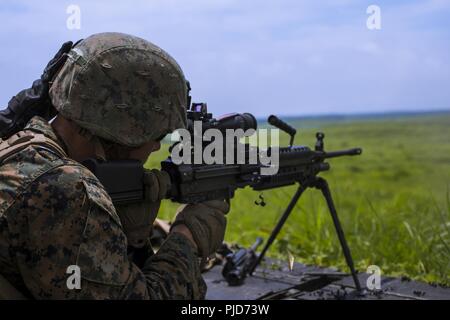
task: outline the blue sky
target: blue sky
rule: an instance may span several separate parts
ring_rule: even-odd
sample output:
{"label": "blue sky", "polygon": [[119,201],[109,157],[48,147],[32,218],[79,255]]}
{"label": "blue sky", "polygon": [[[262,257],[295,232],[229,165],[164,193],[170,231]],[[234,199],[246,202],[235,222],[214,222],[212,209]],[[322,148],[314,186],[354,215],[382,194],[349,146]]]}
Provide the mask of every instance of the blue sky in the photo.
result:
{"label": "blue sky", "polygon": [[[275,113],[281,115],[299,115],[407,111],[450,109],[450,0],[387,1],[325,0],[320,1],[280,0],[175,0],[95,1],[83,0],[62,1],[0,0],[0,41],[2,48],[0,55],[0,106],[5,106],[12,95],[31,84],[41,73],[44,66],[64,41],[82,38],[97,32],[112,31],[130,33],[151,41],[168,51],[179,63],[192,84],[194,101],[206,101],[211,111],[218,114],[234,111],[251,112],[259,116]],[[381,7],[381,30],[368,30],[366,9],[371,3]],[[68,30],[65,24],[69,16],[65,11],[71,3],[81,8],[81,30]]]}

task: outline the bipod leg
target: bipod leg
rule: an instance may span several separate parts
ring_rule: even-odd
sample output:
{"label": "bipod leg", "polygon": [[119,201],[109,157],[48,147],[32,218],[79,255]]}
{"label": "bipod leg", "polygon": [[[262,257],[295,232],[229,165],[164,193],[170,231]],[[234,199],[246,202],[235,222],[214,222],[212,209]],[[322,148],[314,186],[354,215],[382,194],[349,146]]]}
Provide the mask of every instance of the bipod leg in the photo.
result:
{"label": "bipod leg", "polygon": [[361,287],[354,265],[351,253],[345,238],[345,236],[339,219],[337,213],[331,194],[330,189],[326,180],[320,177],[316,179],[315,187],[321,191],[323,195],[326,200],[330,213],[332,217],[335,228],[348,266],[351,272],[357,291],[361,293],[362,291]]}
{"label": "bipod leg", "polygon": [[252,275],[254,271],[259,264],[261,262],[267,251],[279,233],[294,207],[301,195],[309,186],[306,184],[301,184],[294,195],[286,209],[273,230],[260,255],[258,257],[254,264],[250,267],[249,274]]}

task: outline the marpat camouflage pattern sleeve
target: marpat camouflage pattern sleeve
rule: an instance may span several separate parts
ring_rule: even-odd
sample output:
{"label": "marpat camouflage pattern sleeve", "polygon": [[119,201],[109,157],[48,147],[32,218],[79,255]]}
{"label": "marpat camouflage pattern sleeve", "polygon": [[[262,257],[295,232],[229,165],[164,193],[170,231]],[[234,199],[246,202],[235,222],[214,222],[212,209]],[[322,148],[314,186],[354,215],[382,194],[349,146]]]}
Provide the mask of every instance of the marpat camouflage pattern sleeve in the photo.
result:
{"label": "marpat camouflage pattern sleeve", "polygon": [[[171,234],[157,253],[147,260],[142,271],[127,258],[127,241],[120,222],[109,196],[95,177],[85,167],[74,165],[63,165],[43,174],[28,187],[8,210],[10,232],[17,263],[25,285],[34,297],[40,299],[203,299],[206,292],[206,286],[201,276],[195,249],[183,235]],[[67,273],[67,268],[73,264],[79,267],[81,278],[81,289],[69,289],[67,285],[73,273]]]}

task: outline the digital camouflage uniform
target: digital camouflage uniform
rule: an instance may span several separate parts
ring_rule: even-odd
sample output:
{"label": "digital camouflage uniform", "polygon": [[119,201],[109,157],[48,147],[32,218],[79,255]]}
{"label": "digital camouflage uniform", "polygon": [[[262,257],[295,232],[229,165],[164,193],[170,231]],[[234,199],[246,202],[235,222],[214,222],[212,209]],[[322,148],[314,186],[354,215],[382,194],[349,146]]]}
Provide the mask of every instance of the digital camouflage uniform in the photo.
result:
{"label": "digital camouflage uniform", "polygon": [[[171,233],[158,252],[146,260],[142,268],[138,268],[127,256],[127,241],[118,216],[110,198],[96,177],[79,163],[44,146],[33,145],[7,158],[0,167],[0,273],[18,289],[28,296],[41,299],[202,299],[206,292],[206,285],[201,277],[195,248],[182,234]],[[41,133],[63,146],[49,124],[43,118],[35,117],[28,123],[26,129]],[[69,276],[66,272],[69,265],[78,265],[81,271],[81,289],[68,289],[66,283]]]}

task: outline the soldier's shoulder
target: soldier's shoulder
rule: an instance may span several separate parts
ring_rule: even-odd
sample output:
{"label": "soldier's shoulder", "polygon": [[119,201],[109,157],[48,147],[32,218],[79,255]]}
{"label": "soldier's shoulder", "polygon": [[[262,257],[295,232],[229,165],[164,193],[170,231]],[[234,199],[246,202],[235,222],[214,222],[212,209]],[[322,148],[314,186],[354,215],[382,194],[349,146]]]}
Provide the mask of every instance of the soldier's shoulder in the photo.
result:
{"label": "soldier's shoulder", "polygon": [[8,209],[29,187],[33,182],[41,176],[50,171],[54,168],[68,163],[68,159],[64,159],[53,151],[41,146],[31,145],[23,149],[13,153],[0,161],[0,214]]}
{"label": "soldier's shoulder", "polygon": [[40,190],[53,190],[53,194],[58,196],[64,201],[70,201],[70,199],[78,199],[79,202],[82,195],[81,205],[89,202],[92,206],[96,206],[107,213],[119,224],[120,224],[115,208],[109,195],[101,183],[89,169],[74,161],[69,161],[64,164],[54,168],[40,177],[36,182],[36,188]]}
{"label": "soldier's shoulder", "polygon": [[[16,168],[11,170],[15,170],[16,179],[15,184],[24,184],[15,186],[14,193],[14,181],[9,180],[11,192],[5,194],[4,201],[7,201],[9,195],[11,204],[7,205],[9,207],[14,202],[19,202],[22,210],[25,205],[28,212],[39,212],[49,207],[55,208],[61,211],[71,211],[76,209],[80,210],[82,206],[88,203],[92,206],[96,206],[111,216],[113,220],[120,224],[120,222],[111,199],[101,183],[92,172],[81,164],[73,160],[66,158],[59,161],[51,166],[37,166],[33,172],[36,176],[30,181],[24,181],[27,179],[17,179],[19,175]],[[0,208],[2,204],[0,200]],[[41,171],[39,174],[35,173]]]}

